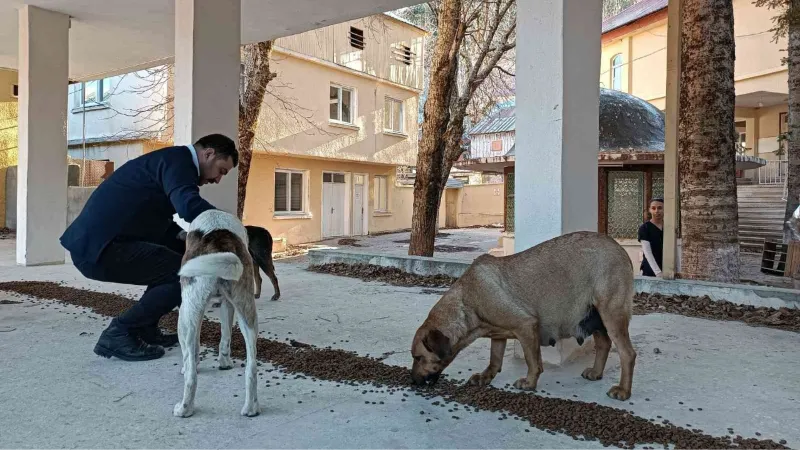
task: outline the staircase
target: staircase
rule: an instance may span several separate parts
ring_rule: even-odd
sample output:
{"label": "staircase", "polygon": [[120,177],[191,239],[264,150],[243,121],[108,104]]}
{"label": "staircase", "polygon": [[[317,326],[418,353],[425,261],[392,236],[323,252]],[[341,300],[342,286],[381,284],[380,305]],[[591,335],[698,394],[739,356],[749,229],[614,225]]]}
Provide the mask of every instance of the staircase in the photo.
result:
{"label": "staircase", "polygon": [[741,252],[762,253],[764,239],[782,241],[783,235],[783,225],[786,203],[783,199],[783,185],[766,185],[756,184],[748,185],[740,184],[737,188],[739,216],[739,235]]}

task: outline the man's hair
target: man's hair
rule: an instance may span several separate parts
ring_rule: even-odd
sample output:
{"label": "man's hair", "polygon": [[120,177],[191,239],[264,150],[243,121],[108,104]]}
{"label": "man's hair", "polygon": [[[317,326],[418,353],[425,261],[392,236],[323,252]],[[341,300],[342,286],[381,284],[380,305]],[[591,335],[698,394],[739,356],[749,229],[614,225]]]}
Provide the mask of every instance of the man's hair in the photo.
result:
{"label": "man's hair", "polygon": [[654,198],[649,202],[659,202],[663,204],[664,202],[663,198]]}
{"label": "man's hair", "polygon": [[215,158],[223,158],[230,157],[235,168],[238,164],[239,155],[233,140],[226,136],[221,134],[210,134],[199,139],[194,145],[203,148],[209,148],[215,150]]}

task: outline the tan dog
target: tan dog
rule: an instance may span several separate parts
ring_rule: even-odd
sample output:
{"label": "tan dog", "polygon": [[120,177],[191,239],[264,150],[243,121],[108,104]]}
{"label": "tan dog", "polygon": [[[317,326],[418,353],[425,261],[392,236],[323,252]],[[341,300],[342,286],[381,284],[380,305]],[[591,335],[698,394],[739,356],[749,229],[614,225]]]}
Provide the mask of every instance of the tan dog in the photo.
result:
{"label": "tan dog", "polygon": [[528,369],[527,376],[513,383],[517,389],[534,390],[543,370],[540,345],[554,345],[558,339],[575,337],[580,345],[587,336],[594,336],[596,352],[594,365],[583,372],[582,376],[589,380],[601,380],[612,342],[618,347],[622,369],[620,384],[607,391],[610,397],[620,400],[629,399],[636,354],[630,340],[628,328],[632,313],[632,300],[634,293],[632,264],[625,250],[612,238],[593,232],[576,232],[554,238],[522,252],[503,257],[481,255],[438,301],[416,333],[411,348],[413,358],[412,379],[417,384],[434,383],[459,352],[480,337],[492,338],[489,368],[470,377],[469,384],[488,385],[501,370],[507,339],[517,339],[522,346]]}
{"label": "tan dog", "polygon": [[178,334],[183,357],[184,393],[182,401],[174,406],[174,416],[189,417],[194,413],[194,403],[197,384],[197,367],[200,343],[199,339],[204,313],[211,298],[219,297],[221,304],[221,336],[218,361],[219,370],[231,369],[233,365],[230,346],[234,311],[244,339],[246,348],[246,367],[245,402],[240,414],[251,417],[259,414],[256,379],[257,364],[256,360],[257,314],[254,295],[253,262],[248,249],[248,238],[244,227],[234,215],[218,210],[209,210],[199,215],[190,225],[186,238],[186,250],[179,273],[182,293],[182,302],[179,309]]}

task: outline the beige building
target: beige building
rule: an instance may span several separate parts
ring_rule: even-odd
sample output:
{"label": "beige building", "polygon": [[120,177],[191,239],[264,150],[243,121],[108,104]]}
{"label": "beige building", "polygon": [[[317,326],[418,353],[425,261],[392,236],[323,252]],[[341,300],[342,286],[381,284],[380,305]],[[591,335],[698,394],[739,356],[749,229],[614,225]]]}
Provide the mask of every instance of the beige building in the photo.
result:
{"label": "beige building", "polygon": [[[751,0],[733,0],[736,43],[735,83],[737,115],[737,129],[740,133],[741,153],[767,159],[771,162],[761,169],[748,171],[739,175],[758,182],[759,171],[762,181],[781,182],[787,166],[779,161],[787,158],[779,154],[778,135],[787,131],[786,125],[788,106],[787,66],[782,64],[787,40],[773,41],[773,18],[778,12],[762,7],[756,7]],[[601,86],[626,92],[646,100],[663,111],[665,107],[667,64],[667,0],[644,0],[603,22],[602,51],[600,77]]]}
{"label": "beige building", "polygon": [[412,198],[411,188],[396,187],[396,166],[416,164],[418,135],[417,117],[423,77],[424,30],[389,15],[377,15],[275,40],[271,69],[279,75],[271,84],[259,122],[243,221],[266,227],[276,236],[286,238],[289,243],[311,242],[330,237],[356,235],[409,228]]}
{"label": "beige building", "polygon": [[[380,14],[275,40],[270,68],[279,75],[269,85],[258,126],[243,221],[265,227],[285,243],[301,243],[339,236],[358,235],[411,228],[412,187],[395,187],[396,166],[416,164],[418,135],[417,117],[423,77],[423,47],[426,31],[393,16]],[[134,156],[171,144],[171,104],[153,107],[169,96],[171,82],[155,83],[145,71],[88,81],[83,92],[80,82],[68,87],[68,154],[71,158],[107,161],[118,167]],[[5,104],[9,113],[0,118],[8,123],[9,136],[0,155],[0,176],[6,167],[16,165],[16,98],[10,95],[18,77],[15,71],[1,71],[0,76],[0,104]],[[4,182],[0,184],[0,214],[6,212]],[[130,117],[135,111],[154,111]],[[17,209],[12,198],[7,208]],[[142,94],[142,86],[149,86],[146,94]]]}

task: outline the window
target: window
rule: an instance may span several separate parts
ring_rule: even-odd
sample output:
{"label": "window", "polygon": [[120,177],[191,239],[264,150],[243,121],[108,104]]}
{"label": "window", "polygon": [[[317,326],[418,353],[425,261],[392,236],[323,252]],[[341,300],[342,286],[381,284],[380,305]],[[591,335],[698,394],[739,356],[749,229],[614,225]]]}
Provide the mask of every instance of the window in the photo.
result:
{"label": "window", "polygon": [[491,142],[491,151],[494,152],[501,152],[503,149],[503,141],[500,139],[496,139]]}
{"label": "window", "polygon": [[387,180],[387,176],[375,176],[374,181],[374,185],[375,211],[380,212],[388,212],[388,201]]}
{"label": "window", "polygon": [[402,101],[387,97],[385,98],[384,113],[384,130],[394,133],[403,134],[404,132],[404,105]]}
{"label": "window", "polygon": [[334,183],[341,184],[345,183],[345,174],[341,173],[323,173],[323,183]]}
{"label": "window", "polygon": [[79,108],[85,106],[97,106],[108,102],[111,95],[111,78],[94,80],[83,83],[76,83],[74,92],[75,98],[75,106]]}
{"label": "window", "polygon": [[612,89],[617,90],[622,90],[622,76],[623,58],[621,54],[617,54],[612,58],[611,65],[611,83]]}
{"label": "window", "polygon": [[349,36],[350,45],[355,48],[361,50],[365,49],[365,43],[364,34],[363,30],[355,27],[350,27]]}
{"label": "window", "polygon": [[305,177],[303,172],[290,170],[276,170],[275,175],[275,187],[274,210],[276,214],[296,214],[304,212]]}
{"label": "window", "polygon": [[414,54],[409,46],[401,44],[396,44],[392,51],[394,59],[399,61],[406,65],[411,65],[413,60]]}
{"label": "window", "polygon": [[347,88],[335,85],[330,85],[330,120],[336,122],[351,124],[353,123],[353,113],[354,93],[352,89]]}

